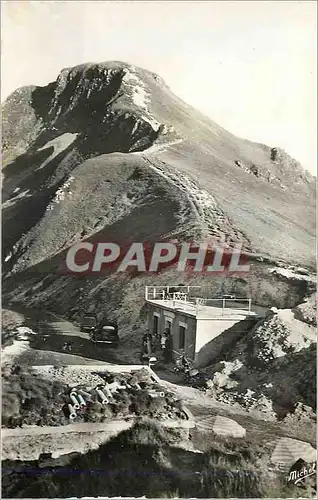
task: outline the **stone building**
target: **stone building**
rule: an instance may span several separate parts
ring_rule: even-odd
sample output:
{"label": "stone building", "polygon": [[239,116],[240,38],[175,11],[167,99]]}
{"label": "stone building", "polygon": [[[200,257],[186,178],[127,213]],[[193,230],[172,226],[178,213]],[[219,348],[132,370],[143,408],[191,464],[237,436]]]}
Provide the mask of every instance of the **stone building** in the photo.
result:
{"label": "stone building", "polygon": [[184,354],[194,361],[197,366],[203,366],[212,361],[215,356],[228,344],[241,337],[260,317],[265,315],[265,309],[259,310],[252,306],[251,299],[245,298],[244,299],[227,296],[211,299],[196,296],[200,287],[172,287],[157,287],[146,287],[145,299],[148,306],[148,327],[153,336],[161,335],[167,327],[172,335],[174,356]]}

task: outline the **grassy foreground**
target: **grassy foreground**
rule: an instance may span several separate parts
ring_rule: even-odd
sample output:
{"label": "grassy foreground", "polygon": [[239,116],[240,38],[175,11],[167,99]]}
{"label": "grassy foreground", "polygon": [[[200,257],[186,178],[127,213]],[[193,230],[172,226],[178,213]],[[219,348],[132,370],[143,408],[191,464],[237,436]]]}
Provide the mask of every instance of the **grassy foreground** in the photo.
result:
{"label": "grassy foreground", "polygon": [[308,497],[314,495],[307,482],[304,488],[287,485],[285,476],[280,476],[269,467],[269,458],[265,451],[253,442],[217,438],[209,451],[202,453],[195,453],[179,446],[186,438],[176,431],[167,431],[149,419],[135,425],[95,451],[73,458],[66,467],[40,468],[37,462],[22,463],[5,461],[2,465],[2,495],[7,498],[43,498],[97,496],[146,496],[150,498],[194,497],[203,498],[285,498]]}

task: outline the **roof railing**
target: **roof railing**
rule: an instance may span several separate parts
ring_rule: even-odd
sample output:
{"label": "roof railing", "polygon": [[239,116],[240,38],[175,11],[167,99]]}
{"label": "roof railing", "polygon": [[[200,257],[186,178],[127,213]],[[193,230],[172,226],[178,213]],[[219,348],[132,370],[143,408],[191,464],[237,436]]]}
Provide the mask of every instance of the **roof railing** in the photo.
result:
{"label": "roof railing", "polygon": [[[146,286],[145,293],[145,300],[158,300],[172,304],[173,308],[182,308],[182,306],[192,307],[196,309],[197,313],[205,307],[212,307],[222,309],[222,315],[224,315],[226,309],[234,309],[245,310],[249,314],[251,313],[252,301],[250,298],[226,298],[222,297],[218,298],[207,298],[190,295],[191,289],[197,288],[195,289],[202,288],[199,286],[169,286]],[[175,291],[177,288],[187,290],[185,291]]]}
{"label": "roof railing", "polygon": [[145,287],[145,300],[164,300],[166,296],[171,296],[175,293],[183,294],[187,294],[191,293],[192,289],[200,289],[202,286],[183,285],[155,286],[149,285]]}

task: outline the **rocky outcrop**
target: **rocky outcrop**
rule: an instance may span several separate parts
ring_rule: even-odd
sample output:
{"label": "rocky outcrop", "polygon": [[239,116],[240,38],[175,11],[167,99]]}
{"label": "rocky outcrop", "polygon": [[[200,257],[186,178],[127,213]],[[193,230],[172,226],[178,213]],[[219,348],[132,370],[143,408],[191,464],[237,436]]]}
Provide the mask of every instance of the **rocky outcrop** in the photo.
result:
{"label": "rocky outcrop", "polygon": [[317,314],[316,310],[317,302],[317,294],[315,293],[308,297],[305,301],[294,308],[293,310],[295,318],[296,318],[314,327],[317,327]]}
{"label": "rocky outcrop", "polygon": [[308,414],[307,408],[311,408],[310,412],[315,412],[316,406],[316,328],[299,320],[291,309],[277,309],[272,311],[254,327],[224,355],[224,358],[207,370],[211,378],[208,384],[211,395],[224,402],[231,403],[238,403],[246,409],[262,411],[268,418],[280,420],[290,418],[294,421],[302,415]]}

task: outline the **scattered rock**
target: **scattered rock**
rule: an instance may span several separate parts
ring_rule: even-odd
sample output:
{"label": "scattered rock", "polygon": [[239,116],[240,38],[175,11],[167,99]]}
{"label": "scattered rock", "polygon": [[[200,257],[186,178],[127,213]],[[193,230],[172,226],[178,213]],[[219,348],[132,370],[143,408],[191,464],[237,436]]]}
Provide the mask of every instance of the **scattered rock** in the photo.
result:
{"label": "scattered rock", "polygon": [[316,415],[314,411],[311,407],[300,402],[298,402],[295,407],[293,411],[288,414],[283,420],[285,424],[291,423],[294,424],[304,423],[313,424],[316,422]]}

